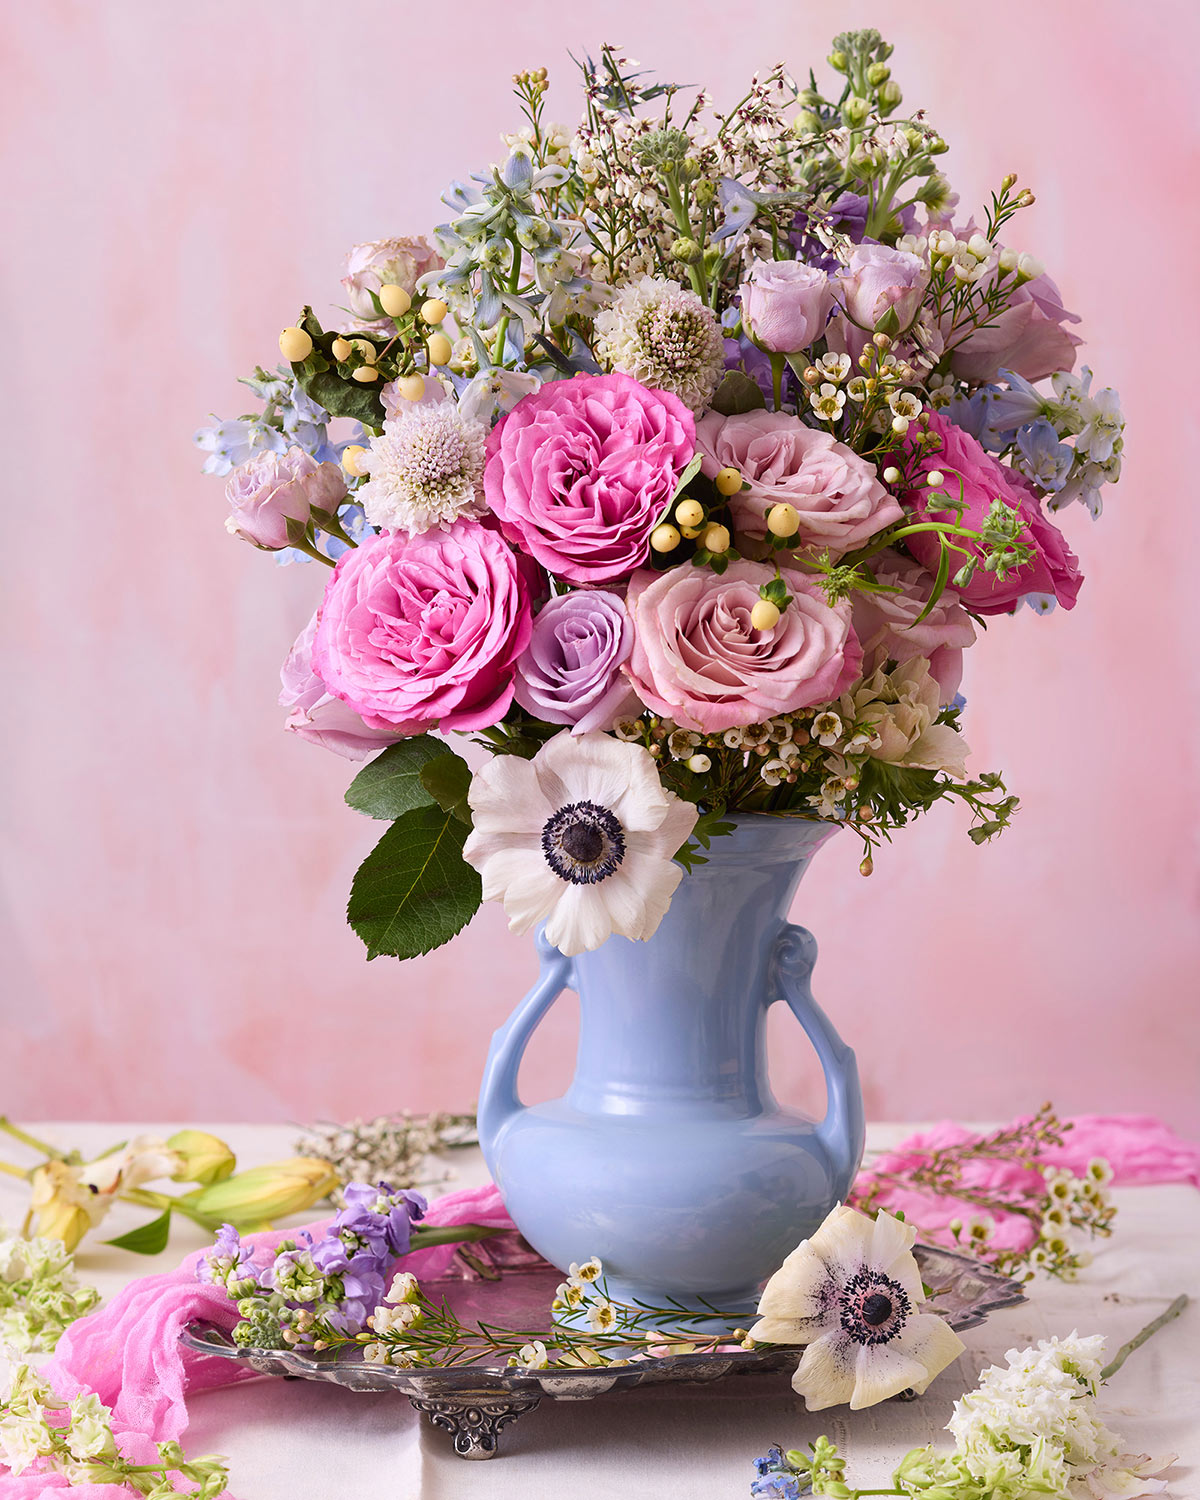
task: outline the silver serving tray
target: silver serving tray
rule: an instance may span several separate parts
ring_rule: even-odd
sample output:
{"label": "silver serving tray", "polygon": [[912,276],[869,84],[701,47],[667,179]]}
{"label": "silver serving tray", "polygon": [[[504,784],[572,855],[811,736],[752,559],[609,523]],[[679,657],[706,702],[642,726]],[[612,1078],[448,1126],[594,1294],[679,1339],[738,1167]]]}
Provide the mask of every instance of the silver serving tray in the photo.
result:
{"label": "silver serving tray", "polygon": [[[227,1332],[205,1322],[191,1322],[181,1334],[181,1342],[192,1351],[235,1361],[262,1374],[328,1382],[362,1392],[396,1391],[452,1436],[455,1452],[467,1459],[493,1458],[500,1430],[543,1400],[584,1400],[645,1385],[711,1382],[725,1377],[778,1372],[794,1366],[797,1351],[778,1347],[675,1355],[616,1366],[518,1371],[492,1362],[406,1369],[363,1362],[358,1348],[316,1352],[243,1348],[233,1343]],[[550,1331],[549,1305],[562,1276],[514,1233],[459,1248],[450,1274],[422,1285],[431,1300],[445,1299],[463,1323],[486,1322],[494,1326]],[[1021,1285],[990,1271],[968,1258],[937,1247],[917,1245],[914,1250],[924,1281],[935,1294],[932,1305],[957,1331],[978,1326],[993,1312],[1026,1301]]]}

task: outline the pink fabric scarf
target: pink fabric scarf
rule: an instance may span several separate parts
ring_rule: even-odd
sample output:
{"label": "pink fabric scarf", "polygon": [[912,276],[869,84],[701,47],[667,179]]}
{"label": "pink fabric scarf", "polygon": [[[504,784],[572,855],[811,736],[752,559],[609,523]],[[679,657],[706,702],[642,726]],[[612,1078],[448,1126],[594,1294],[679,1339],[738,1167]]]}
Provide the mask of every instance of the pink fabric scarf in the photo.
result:
{"label": "pink fabric scarf", "polygon": [[[183,1437],[188,1424],[187,1395],[252,1377],[254,1373],[224,1360],[193,1354],[178,1343],[185,1324],[199,1318],[228,1329],[237,1321],[236,1311],[223,1289],[194,1280],[199,1253],[189,1256],[176,1271],[133,1281],[107,1306],[70,1326],[44,1371],[62,1398],[91,1389],[113,1412],[113,1424],[124,1453],[135,1462],[155,1462],[154,1443]],[[1062,1148],[1048,1156],[1048,1163],[1082,1173],[1091,1158],[1103,1157],[1112,1165],[1115,1184],[1179,1182],[1200,1186],[1200,1146],[1185,1143],[1152,1116],[1077,1116]],[[513,1227],[496,1188],[492,1185],[447,1195],[431,1204],[424,1222],[433,1225],[476,1223],[499,1228]],[[971,1132],[947,1120],[925,1133],[913,1136],[860,1175],[855,1189],[863,1194],[876,1172],[902,1173],[932,1147],[973,1138]],[[953,1217],[970,1217],[971,1206],[886,1185],[877,1201],[891,1209],[902,1208],[925,1231],[942,1231]],[[971,1168],[974,1185],[1035,1193],[1041,1177],[1009,1161],[980,1162]],[[1,1500],[31,1500],[68,1486],[62,1477],[29,1472],[0,1479]],[[404,1256],[404,1266],[423,1278],[435,1278],[448,1267],[456,1248],[452,1244]],[[80,1500],[111,1500],[132,1493],[119,1485],[85,1485],[73,1489]],[[997,1244],[1021,1244],[1020,1235],[1030,1233],[1027,1219],[1010,1214],[1011,1223],[997,1224]],[[250,1236],[253,1243],[270,1246],[298,1231],[293,1229]],[[328,1218],[306,1227],[319,1234]]]}

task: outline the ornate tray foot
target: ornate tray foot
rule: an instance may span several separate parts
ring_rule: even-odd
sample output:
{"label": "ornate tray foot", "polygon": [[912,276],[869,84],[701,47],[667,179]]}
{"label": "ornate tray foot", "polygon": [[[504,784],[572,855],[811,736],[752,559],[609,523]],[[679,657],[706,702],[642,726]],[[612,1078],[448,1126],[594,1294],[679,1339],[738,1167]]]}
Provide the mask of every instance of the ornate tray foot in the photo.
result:
{"label": "ornate tray foot", "polygon": [[499,1398],[456,1399],[452,1397],[424,1398],[409,1396],[411,1406],[428,1416],[432,1424],[450,1433],[456,1454],[465,1459],[484,1460],[496,1456],[499,1430],[539,1405],[540,1397],[512,1395]]}

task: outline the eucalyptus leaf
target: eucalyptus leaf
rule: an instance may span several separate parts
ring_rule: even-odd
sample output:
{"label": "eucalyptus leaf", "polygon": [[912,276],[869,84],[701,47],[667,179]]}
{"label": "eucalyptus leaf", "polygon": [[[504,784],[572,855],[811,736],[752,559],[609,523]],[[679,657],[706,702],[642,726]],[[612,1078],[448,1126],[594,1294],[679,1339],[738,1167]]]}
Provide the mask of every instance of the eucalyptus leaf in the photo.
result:
{"label": "eucalyptus leaf", "polygon": [[172,1211],[168,1208],[157,1218],[121,1236],[104,1242],[113,1247],[144,1255],[156,1255],[166,1248],[168,1242]]}
{"label": "eucalyptus leaf", "polygon": [[481,877],[461,856],[468,829],[453,813],[430,804],[413,808],[395,821],[361,865],[354,877],[347,914],[350,925],[366,944],[369,960],[385,954],[403,959],[424,954],[448,941],[470,921],[481,902]]}
{"label": "eucalyptus leaf", "polygon": [[423,783],[422,772],[430,762],[452,755],[444,743],[427,735],[402,740],[387,748],[360,771],[344,794],[348,806],[371,817],[391,821],[418,807],[435,805],[436,799]]}

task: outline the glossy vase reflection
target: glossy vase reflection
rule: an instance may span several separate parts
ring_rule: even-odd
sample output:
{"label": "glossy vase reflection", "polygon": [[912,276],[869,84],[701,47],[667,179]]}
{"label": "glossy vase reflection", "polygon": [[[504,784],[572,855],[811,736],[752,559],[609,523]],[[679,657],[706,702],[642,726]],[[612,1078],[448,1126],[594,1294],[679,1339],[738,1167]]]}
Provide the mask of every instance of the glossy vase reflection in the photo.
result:
{"label": "glossy vase reflection", "polygon": [[[493,1039],[481,1089],[478,1123],[484,1155],[515,1222],[532,1245],[558,1267],[600,1256],[614,1297],[658,1302],[669,1296],[697,1308],[703,1300],[735,1312],[752,1307],[759,1285],[847,1193],[861,1159],[865,1126],[855,1059],[812,998],[809,981],[817,949],[811,934],[785,920],[794,892],[812,856],[833,832],[827,825],[743,815],[734,834],[713,840],[710,861],[685,876],[658,931],[645,943],[614,937],[594,952],[567,959],[540,938],[541,978]],[[565,1097],[530,1107],[520,1103],[515,1084],[521,1057],[535,1026],[565,987],[580,995],[580,1032],[575,1077]],[[767,1084],[765,1014],[777,1000],[787,1002],[817,1053],[826,1077],[827,1112],[820,1123],[778,1105]]]}

